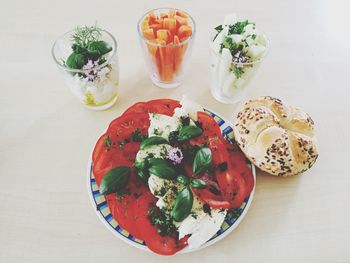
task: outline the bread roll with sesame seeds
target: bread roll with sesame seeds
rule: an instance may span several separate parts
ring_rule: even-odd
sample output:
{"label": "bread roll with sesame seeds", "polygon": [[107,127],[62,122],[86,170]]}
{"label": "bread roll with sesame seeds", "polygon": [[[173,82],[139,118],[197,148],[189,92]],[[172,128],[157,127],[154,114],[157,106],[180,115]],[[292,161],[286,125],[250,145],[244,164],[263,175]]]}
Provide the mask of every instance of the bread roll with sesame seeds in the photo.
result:
{"label": "bread roll with sesame seeds", "polygon": [[311,167],[315,162],[318,156],[317,147],[317,141],[314,135],[314,123],[310,116],[299,108],[293,107],[285,103],[278,99],[270,97],[263,97],[245,102],[244,106],[238,114],[236,119],[234,132],[236,141],[249,160],[262,170],[276,176],[290,176],[302,173]]}

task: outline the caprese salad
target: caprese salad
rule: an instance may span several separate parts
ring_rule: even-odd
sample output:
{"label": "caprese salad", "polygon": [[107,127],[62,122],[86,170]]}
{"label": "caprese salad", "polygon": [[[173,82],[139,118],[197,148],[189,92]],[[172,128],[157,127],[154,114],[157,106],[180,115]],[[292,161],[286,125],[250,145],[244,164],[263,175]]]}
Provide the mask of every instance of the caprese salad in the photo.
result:
{"label": "caprese salad", "polygon": [[244,156],[237,146],[229,143],[222,135],[218,123],[197,104],[185,99],[180,102],[168,99],[137,103],[128,109],[119,117],[112,121],[107,130],[98,140],[93,151],[93,173],[101,193],[105,195],[110,211],[118,224],[136,238],[144,240],[149,249],[161,255],[172,255],[186,247],[198,248],[212,238],[220,228],[226,216],[233,210],[240,207],[247,196],[249,196],[254,187],[254,178],[247,164]]}

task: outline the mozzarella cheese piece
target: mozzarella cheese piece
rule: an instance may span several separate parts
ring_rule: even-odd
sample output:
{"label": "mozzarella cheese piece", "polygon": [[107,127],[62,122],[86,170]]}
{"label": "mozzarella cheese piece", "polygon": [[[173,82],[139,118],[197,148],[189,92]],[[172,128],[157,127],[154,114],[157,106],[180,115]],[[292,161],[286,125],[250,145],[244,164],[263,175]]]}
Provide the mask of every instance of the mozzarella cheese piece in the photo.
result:
{"label": "mozzarella cheese piece", "polygon": [[[187,235],[191,235],[188,241],[189,248],[198,248],[206,242],[217,233],[224,221],[227,211],[222,209],[211,209],[209,213],[205,213],[203,210],[204,203],[195,195],[192,209],[190,215],[181,222],[175,222],[175,226],[178,228],[179,234],[179,239]],[[168,211],[172,209],[174,201],[175,201],[177,192],[182,190],[184,186],[180,184],[170,180],[160,178],[154,175],[150,175],[148,182],[151,193],[159,198],[156,204],[156,206],[162,209],[163,208]],[[166,192],[163,196],[160,195],[163,187]],[[175,187],[177,190],[173,191]]]}
{"label": "mozzarella cheese piece", "polygon": [[167,115],[150,113],[149,115],[150,119],[150,126],[148,130],[148,133],[149,137],[154,136],[159,136],[164,138],[168,141],[169,135],[172,131],[176,131],[180,125],[180,123],[179,119],[168,116]]}
{"label": "mozzarella cheese piece", "polygon": [[216,209],[211,209],[209,214],[203,211],[203,206],[204,204],[198,197],[194,196],[194,201],[192,210],[190,215],[181,222],[178,227],[179,233],[179,238],[183,237],[190,234],[188,241],[189,248],[198,248],[206,242],[217,233],[221,226],[224,221],[226,214],[226,210]]}
{"label": "mozzarella cheese piece", "polygon": [[[183,116],[187,116],[192,120],[196,121],[198,120],[197,116],[197,112],[200,111],[204,111],[203,107],[200,104],[193,101],[189,99],[185,96],[183,96],[181,102],[180,100],[180,104],[183,106],[180,108],[176,108],[173,116],[179,118]],[[191,124],[194,125],[196,125],[192,122]]]}
{"label": "mozzarella cheese piece", "polygon": [[245,37],[243,35],[237,34],[233,34],[229,36],[231,37],[231,39],[236,43],[238,43],[242,41]]}
{"label": "mozzarella cheese piece", "polygon": [[143,161],[146,158],[150,155],[152,155],[154,159],[155,158],[164,158],[164,156],[166,156],[168,151],[172,148],[170,145],[166,144],[160,144],[158,145],[152,145],[143,150],[140,149],[137,154],[136,157],[136,161],[139,162]]}

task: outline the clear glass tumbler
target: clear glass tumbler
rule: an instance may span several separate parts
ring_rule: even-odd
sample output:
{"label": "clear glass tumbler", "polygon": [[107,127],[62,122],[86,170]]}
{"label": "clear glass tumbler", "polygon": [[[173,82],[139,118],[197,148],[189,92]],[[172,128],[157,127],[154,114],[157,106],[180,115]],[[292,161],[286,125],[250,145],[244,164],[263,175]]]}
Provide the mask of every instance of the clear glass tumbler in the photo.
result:
{"label": "clear glass tumbler", "polygon": [[[247,63],[234,63],[231,59],[230,55],[226,56],[224,52],[220,54],[214,48],[212,39],[214,38],[212,36],[210,39],[210,51],[211,55],[210,62],[210,84],[211,92],[214,98],[219,101],[226,104],[233,104],[241,101],[249,85],[248,85],[256,73],[267,53],[269,48],[269,43],[267,38],[265,36],[266,42],[266,48],[265,52],[261,58],[255,61]],[[214,31],[213,35],[217,33]]]}
{"label": "clear glass tumbler", "polygon": [[117,51],[117,43],[114,37],[108,32],[104,30],[101,30],[99,40],[106,42],[112,50],[106,54],[102,61],[103,63],[91,60],[87,60],[81,69],[74,69],[67,66],[66,64],[68,57],[73,53],[72,44],[72,37],[75,31],[76,30],[71,30],[60,37],[56,40],[52,48],[52,55],[63,77],[66,84],[83,105],[88,108],[94,110],[104,110],[111,107],[116,101],[118,96],[119,76],[119,69]]}
{"label": "clear glass tumbler", "polygon": [[156,86],[163,88],[173,88],[179,86],[182,82],[184,74],[186,70],[191,53],[196,30],[193,18],[186,12],[173,8],[158,8],[150,11],[143,15],[139,21],[137,27],[140,41],[149,74],[152,81]]}

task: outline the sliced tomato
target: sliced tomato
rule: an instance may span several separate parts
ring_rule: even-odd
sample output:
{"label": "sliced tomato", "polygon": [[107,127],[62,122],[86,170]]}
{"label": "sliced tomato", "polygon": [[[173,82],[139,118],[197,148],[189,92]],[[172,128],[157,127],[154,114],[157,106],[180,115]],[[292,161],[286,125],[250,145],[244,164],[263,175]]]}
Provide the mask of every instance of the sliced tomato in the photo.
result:
{"label": "sliced tomato", "polygon": [[213,117],[208,114],[209,113],[203,112],[198,112],[197,114],[198,118],[198,122],[202,124],[203,134],[212,137],[214,137],[214,135],[221,137],[222,137],[222,133],[221,132],[220,127]]}
{"label": "sliced tomato", "polygon": [[144,113],[132,113],[124,114],[111,122],[107,130],[107,132],[110,136],[113,141],[117,140],[121,141],[126,139],[133,132],[138,128],[142,134],[147,134],[147,131],[150,124],[149,119],[147,112],[142,112]]}
{"label": "sliced tomato", "polygon": [[127,186],[124,194],[119,196],[115,194],[111,194],[106,196],[107,202],[113,217],[123,229],[127,230],[130,234],[139,239],[143,238],[140,232],[136,226],[137,223],[136,220],[138,216],[138,211],[136,207],[137,201],[138,198],[148,191],[148,189],[136,176],[133,171]]}
{"label": "sliced tomato", "polygon": [[165,255],[172,255],[179,251],[187,246],[187,241],[188,237],[185,237],[179,240],[173,237],[167,236],[161,236],[158,232],[156,226],[152,225],[148,217],[148,212],[151,207],[154,207],[157,199],[149,192],[147,192],[137,199],[136,208],[138,212],[137,222],[138,230],[141,234],[149,249],[158,254]]}
{"label": "sliced tomato", "polygon": [[209,114],[205,112],[199,112],[197,113],[198,119],[198,121],[202,127],[203,131],[201,135],[197,137],[190,140],[190,144],[199,146],[201,147],[209,142],[218,140],[223,137],[219,126],[215,120]]}
{"label": "sliced tomato", "polygon": [[123,116],[124,114],[135,113],[141,113],[148,112],[148,107],[147,102],[140,102],[136,103],[128,108],[128,109],[124,111]]}
{"label": "sliced tomato", "polygon": [[212,176],[206,173],[199,178],[204,181],[206,184],[206,188],[204,189],[198,189],[192,188],[193,192],[204,202],[208,204],[210,207],[218,209],[223,208],[225,209],[230,208],[230,202],[224,199],[222,195],[221,191],[217,183],[213,180]]}
{"label": "sliced tomato", "polygon": [[92,155],[92,162],[94,162],[101,153],[106,151],[107,150],[106,145],[106,141],[108,134],[104,133],[98,140],[96,144],[95,145]]}
{"label": "sliced tomato", "polygon": [[230,208],[236,208],[240,206],[243,202],[246,196],[247,191],[245,182],[243,178],[238,171],[233,168],[230,158],[229,153],[222,140],[211,140],[209,143],[209,147],[212,151],[213,163],[216,168],[215,176],[224,199],[230,202]]}
{"label": "sliced tomato", "polygon": [[123,153],[122,149],[115,147],[111,147],[108,151],[104,152],[98,156],[98,157],[93,163],[93,174],[95,178],[97,185],[100,185],[100,183],[102,179],[109,170],[115,167],[120,166],[130,166],[131,162],[127,159],[125,157]]}
{"label": "sliced tomato", "polygon": [[[193,145],[201,146],[206,142],[212,153],[212,163],[215,168],[215,176],[206,178],[207,188],[200,190],[195,190],[195,192],[201,200],[205,202],[214,208],[237,208],[242,204],[246,196],[249,195],[252,189],[250,180],[249,180],[249,174],[246,175],[247,179],[247,182],[241,173],[242,169],[240,162],[238,161],[239,167],[235,166],[231,161],[230,155],[233,150],[232,145],[231,148],[227,145],[231,145],[223,137],[219,126],[215,120],[209,114],[202,112],[198,112],[198,120],[202,127],[203,133],[198,137],[189,141]],[[245,173],[250,172],[248,171],[246,166],[244,172]],[[211,187],[216,191],[211,191],[210,187]],[[217,187],[213,187],[214,183]],[[254,181],[252,181],[252,182],[254,186]]]}
{"label": "sliced tomato", "polygon": [[220,195],[218,196],[213,193],[207,189],[203,189],[201,190],[193,188],[192,189],[196,196],[198,196],[202,201],[206,203],[211,207],[217,209],[222,209],[220,208],[227,209],[231,208],[231,206],[230,202],[226,200]]}
{"label": "sliced tomato", "polygon": [[179,101],[170,99],[159,99],[157,100],[152,100],[148,102],[147,103],[148,107],[148,111],[150,112],[172,116],[174,113],[175,108],[181,107],[181,103],[180,105]]}
{"label": "sliced tomato", "polygon": [[181,106],[179,102],[180,101],[169,99],[156,99],[158,100],[153,100],[146,102],[139,102],[133,105],[127,109],[124,113],[124,114],[135,113],[145,113],[152,112],[160,114],[170,115],[170,116],[174,114],[174,109]]}
{"label": "sliced tomato", "polygon": [[238,172],[243,178],[245,182],[246,186],[246,192],[245,197],[249,196],[254,187],[254,178],[250,168],[248,167],[246,158],[242,152],[237,145],[228,144],[228,150],[230,158],[230,162],[232,166],[232,169]]}

